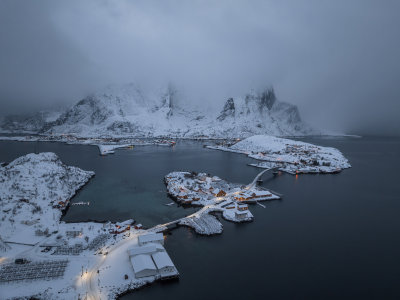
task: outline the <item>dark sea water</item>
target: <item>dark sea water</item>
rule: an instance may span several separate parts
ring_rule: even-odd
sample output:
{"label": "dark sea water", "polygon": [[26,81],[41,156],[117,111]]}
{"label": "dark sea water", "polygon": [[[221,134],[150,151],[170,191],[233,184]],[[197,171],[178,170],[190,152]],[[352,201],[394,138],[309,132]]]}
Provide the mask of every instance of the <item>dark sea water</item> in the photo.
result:
{"label": "dark sea water", "polygon": [[[282,200],[265,203],[267,208],[256,205],[249,207],[256,218],[252,223],[238,224],[222,221],[225,230],[222,235],[210,237],[199,236],[189,229],[181,228],[174,231],[166,238],[166,247],[181,275],[178,282],[157,283],[126,295],[121,299],[346,299],[400,299],[400,184],[399,180],[400,162],[400,138],[307,138],[302,141],[335,147],[342,151],[352,164],[352,168],[335,175],[301,175],[297,177],[286,174],[274,177],[270,174],[265,175],[263,185],[284,195]],[[90,201],[90,206],[72,206],[65,217],[64,221],[105,220],[121,220],[132,218],[148,227],[189,214],[197,209],[163,205],[172,201],[166,195],[163,176],[174,170],[187,170],[202,171],[217,175],[229,181],[248,184],[260,170],[245,165],[253,160],[242,155],[211,150],[202,148],[202,142],[180,142],[173,148],[158,146],[136,147],[132,150],[122,150],[105,157],[99,156],[97,148],[90,146],[67,145],[59,143],[34,143],[0,142],[0,161],[9,161],[21,155],[35,151],[54,151],[65,163],[97,172],[95,177],[72,201]]]}

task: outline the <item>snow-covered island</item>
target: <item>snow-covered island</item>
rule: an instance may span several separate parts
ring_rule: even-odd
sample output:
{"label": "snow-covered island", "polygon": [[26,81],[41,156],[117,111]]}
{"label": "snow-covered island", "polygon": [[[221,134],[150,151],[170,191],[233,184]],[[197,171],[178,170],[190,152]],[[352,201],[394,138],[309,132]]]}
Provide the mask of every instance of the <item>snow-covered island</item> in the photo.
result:
{"label": "snow-covered island", "polygon": [[257,135],[245,139],[230,146],[207,146],[208,148],[245,154],[261,162],[249,164],[252,166],[269,169],[272,168],[277,168],[282,171],[292,174],[311,173],[337,173],[352,166],[339,150],[329,147],[324,147],[298,141],[266,135]]}
{"label": "snow-covered island", "polygon": [[216,176],[211,176],[205,173],[185,172],[171,172],[165,176],[165,182],[170,196],[178,202],[187,205],[196,205],[203,206],[203,209],[190,216],[182,219],[176,224],[192,227],[197,233],[207,235],[222,233],[222,225],[211,213],[221,213],[224,219],[235,222],[244,222],[253,220],[253,216],[249,210],[247,203],[254,203],[259,201],[263,201],[280,199],[279,196],[271,192],[256,185],[256,180],[248,185],[242,185],[229,183]]}

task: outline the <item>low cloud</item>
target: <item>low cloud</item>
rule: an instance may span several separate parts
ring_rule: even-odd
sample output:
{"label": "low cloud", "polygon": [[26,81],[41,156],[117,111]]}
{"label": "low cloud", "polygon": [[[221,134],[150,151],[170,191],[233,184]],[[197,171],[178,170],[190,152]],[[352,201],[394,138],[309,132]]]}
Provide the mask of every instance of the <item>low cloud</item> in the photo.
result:
{"label": "low cloud", "polygon": [[400,23],[397,13],[400,7],[399,1],[291,1],[287,2],[255,1],[38,1],[2,0],[0,4],[0,107],[2,114],[24,110],[40,109],[48,106],[69,105],[88,93],[110,83],[136,82],[155,87],[170,81],[184,91],[186,101],[220,107],[228,96],[242,95],[251,89],[273,85],[280,99],[297,104],[305,120],[317,126],[354,133],[371,134],[400,134],[400,123],[397,113],[400,109],[397,98],[400,74],[400,42],[397,36]]}

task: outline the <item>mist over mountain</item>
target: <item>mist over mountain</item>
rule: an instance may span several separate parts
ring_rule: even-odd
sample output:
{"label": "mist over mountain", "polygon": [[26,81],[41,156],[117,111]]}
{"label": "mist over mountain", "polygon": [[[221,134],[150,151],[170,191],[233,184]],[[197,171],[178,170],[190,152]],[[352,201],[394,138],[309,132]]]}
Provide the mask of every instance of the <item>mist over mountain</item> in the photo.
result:
{"label": "mist over mountain", "polygon": [[383,2],[365,0],[345,1],[294,1],[284,2],[256,1],[127,1],[98,1],[2,0],[0,4],[0,116],[46,110],[50,107],[68,107],[110,83],[134,82],[150,90],[172,81],[184,95],[188,106],[199,105],[219,110],[229,97],[247,94],[251,89],[262,90],[266,84],[273,85],[279,99],[284,99],[297,106],[303,118],[318,128],[326,128],[342,132],[368,134],[400,134],[398,90],[400,74],[400,43],[398,37],[400,1],[390,0]]}
{"label": "mist over mountain", "polygon": [[255,134],[290,135],[300,135],[319,134],[323,131],[314,129],[302,121],[297,106],[277,100],[273,87],[257,92],[253,90],[242,97],[228,98],[222,108],[215,110],[207,106],[195,105],[185,101],[179,91],[171,85],[157,91],[147,92],[135,84],[125,85],[111,86],[104,90],[91,94],[64,111],[44,111],[32,114],[11,116],[5,117],[0,123],[0,128],[3,132],[12,133],[24,133],[28,132],[52,135],[62,135],[66,134],[84,137],[160,137],[164,136],[186,138],[230,138],[247,137]]}

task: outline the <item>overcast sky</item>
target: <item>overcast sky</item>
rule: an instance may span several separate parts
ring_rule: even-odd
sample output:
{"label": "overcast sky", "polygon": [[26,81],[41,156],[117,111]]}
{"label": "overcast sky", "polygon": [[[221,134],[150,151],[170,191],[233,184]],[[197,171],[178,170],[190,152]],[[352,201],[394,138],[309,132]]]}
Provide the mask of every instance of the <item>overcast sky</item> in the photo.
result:
{"label": "overcast sky", "polygon": [[213,103],[220,108],[228,96],[244,95],[250,89],[273,85],[279,99],[298,105],[304,120],[314,125],[330,129],[363,134],[400,134],[399,102],[400,76],[400,1],[337,0],[333,1],[148,1],[39,1],[0,0],[0,109],[2,114],[22,109],[33,109],[73,103],[86,94],[110,83],[137,82],[155,87],[170,80],[184,90],[187,101]]}

